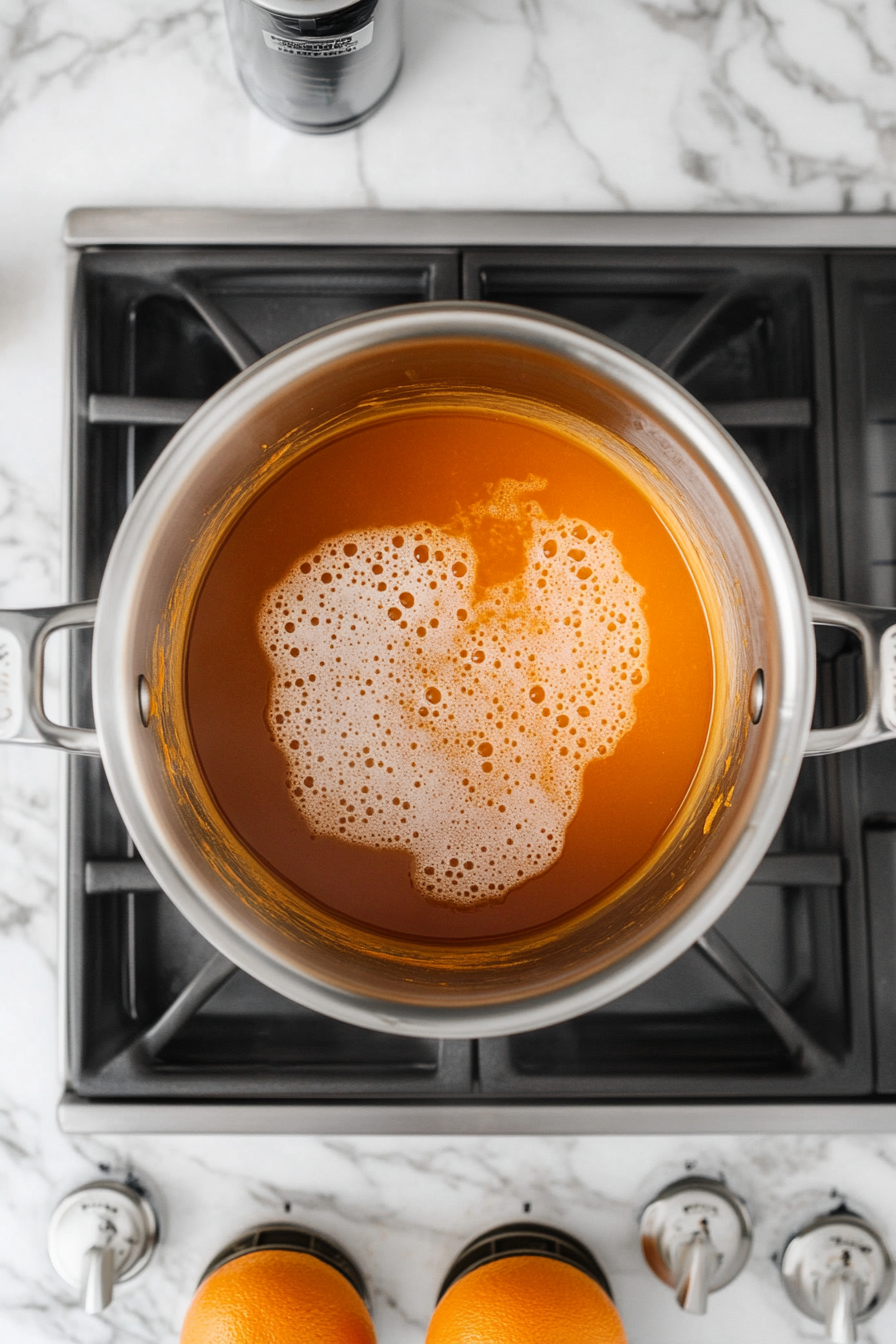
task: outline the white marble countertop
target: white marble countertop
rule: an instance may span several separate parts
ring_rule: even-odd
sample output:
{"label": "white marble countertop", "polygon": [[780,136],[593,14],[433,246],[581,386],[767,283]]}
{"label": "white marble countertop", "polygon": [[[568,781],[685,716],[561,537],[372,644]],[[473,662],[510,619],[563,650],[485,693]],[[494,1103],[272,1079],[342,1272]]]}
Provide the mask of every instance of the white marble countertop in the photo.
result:
{"label": "white marble countertop", "polygon": [[[65,278],[61,224],[70,206],[142,204],[633,210],[892,210],[896,201],[896,9],[878,0],[407,0],[407,58],[396,93],[370,123],[338,137],[306,138],[273,125],[248,104],[235,79],[219,0],[0,0],[0,603],[37,605],[59,597],[60,478]],[[7,748],[0,755],[0,1335],[17,1344],[173,1342],[198,1273],[225,1239],[257,1221],[289,1215],[338,1236],[357,1257],[372,1284],[382,1344],[421,1342],[438,1282],[455,1252],[475,1232],[527,1213],[575,1232],[595,1249],[611,1278],[633,1344],[767,1341],[782,1344],[821,1336],[787,1304],[771,1258],[790,1230],[842,1192],[896,1243],[896,1137],[542,1138],[213,1138],[67,1139],[57,1130],[54,999],[57,763],[52,754]],[[163,1217],[163,1245],[150,1271],[100,1319],[81,1314],[45,1259],[44,1232],[55,1199],[102,1167],[135,1170],[153,1184]],[[637,1245],[635,1212],[663,1183],[689,1169],[724,1175],[749,1201],[757,1222],[756,1250],[744,1276],[716,1298],[706,1319],[686,1318],[644,1266]],[[889,1304],[863,1335],[879,1344],[896,1338],[896,1303]]]}

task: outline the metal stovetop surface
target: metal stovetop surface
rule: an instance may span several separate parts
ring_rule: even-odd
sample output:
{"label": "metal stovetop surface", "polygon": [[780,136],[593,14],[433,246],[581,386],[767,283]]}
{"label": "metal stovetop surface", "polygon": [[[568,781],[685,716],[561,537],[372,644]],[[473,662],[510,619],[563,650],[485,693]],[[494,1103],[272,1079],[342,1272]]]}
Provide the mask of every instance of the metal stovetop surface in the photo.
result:
{"label": "metal stovetop surface", "polygon": [[[63,1126],[70,1130],[421,1132],[625,1132],[885,1129],[896,1119],[896,746],[807,762],[780,834],[750,885],[701,944],[633,994],[569,1024],[512,1038],[463,1042],[417,1041],[354,1029],[299,1008],[231,968],[184,922],[133,851],[96,759],[72,762],[67,791],[62,933]],[[191,410],[258,355],[336,318],[390,304],[463,297],[518,303],[579,321],[653,359],[682,381],[724,423],[764,475],[791,529],[811,593],[896,605],[896,385],[889,370],[896,344],[896,221],[886,216],[710,216],[124,209],[73,211],[64,235],[71,251],[69,596],[95,597],[115,530],[145,472]],[[817,724],[849,718],[857,709],[857,655],[844,635],[820,635]],[[90,721],[89,641],[77,636],[70,661],[75,720]]]}

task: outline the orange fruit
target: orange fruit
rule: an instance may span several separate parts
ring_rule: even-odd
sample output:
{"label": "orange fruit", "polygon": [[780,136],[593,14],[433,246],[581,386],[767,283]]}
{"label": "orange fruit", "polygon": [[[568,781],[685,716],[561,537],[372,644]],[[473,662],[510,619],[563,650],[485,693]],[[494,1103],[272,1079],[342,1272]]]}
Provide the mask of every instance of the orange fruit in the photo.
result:
{"label": "orange fruit", "polygon": [[375,1344],[375,1332],[369,1313],[359,1294],[341,1273],[312,1255],[289,1250],[264,1249],[247,1253],[220,1266],[200,1285],[186,1314],[179,1344]]}
{"label": "orange fruit", "polygon": [[621,1320],[610,1298],[598,1284],[579,1269],[548,1257],[523,1255],[503,1258],[481,1266],[454,1282],[437,1305],[426,1338],[426,1344],[627,1344]]}

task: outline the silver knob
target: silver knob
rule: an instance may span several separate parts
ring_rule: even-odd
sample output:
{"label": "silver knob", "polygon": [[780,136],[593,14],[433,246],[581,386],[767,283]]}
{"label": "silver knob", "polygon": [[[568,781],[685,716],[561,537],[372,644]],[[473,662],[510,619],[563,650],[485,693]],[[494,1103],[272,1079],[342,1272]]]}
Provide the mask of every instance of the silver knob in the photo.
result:
{"label": "silver knob", "polygon": [[102,1312],[111,1302],[115,1283],[131,1280],[147,1266],[158,1239],[158,1224],[153,1208],[145,1196],[126,1185],[110,1181],[100,1181],[80,1187],[62,1200],[52,1216],[48,1236],[48,1249],[52,1264],[62,1279],[79,1292],[80,1304],[90,1315]]}
{"label": "silver knob", "polygon": [[745,1203],[718,1181],[696,1177],[683,1179],[667,1187],[644,1211],[641,1221],[641,1245],[646,1262],[657,1276],[675,1289],[677,1301],[684,1311],[694,1314],[706,1314],[708,1294],[729,1284],[746,1264],[752,1245],[752,1225]]}
{"label": "silver knob", "polygon": [[893,1263],[882,1238],[865,1220],[846,1213],[837,1213],[814,1220],[788,1242],[782,1258],[781,1272],[786,1291],[796,1307],[812,1319],[824,1323],[830,1344],[856,1344],[856,1325],[870,1318],[886,1301],[893,1284]]}

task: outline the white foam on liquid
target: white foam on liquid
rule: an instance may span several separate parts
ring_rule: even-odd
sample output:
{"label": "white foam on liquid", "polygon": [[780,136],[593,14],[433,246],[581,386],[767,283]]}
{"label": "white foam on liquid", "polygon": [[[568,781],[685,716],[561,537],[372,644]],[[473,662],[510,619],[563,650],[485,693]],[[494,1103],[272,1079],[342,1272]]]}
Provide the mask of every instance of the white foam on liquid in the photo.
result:
{"label": "white foam on liquid", "polygon": [[408,850],[414,887],[431,900],[468,907],[495,900],[550,867],[561,854],[567,827],[579,807],[586,764],[610,755],[635,722],[635,695],[647,680],[648,628],[640,604],[644,591],[626,572],[611,535],[575,518],[546,519],[536,503],[519,503],[519,495],[545,483],[501,481],[480,511],[502,519],[527,515],[531,529],[522,576],[475,596],[477,556],[470,539],[423,523],[340,534],[302,556],[262,602],[257,628],[273,674],[267,723],[287,761],[290,796],[312,832],[382,849]]}

